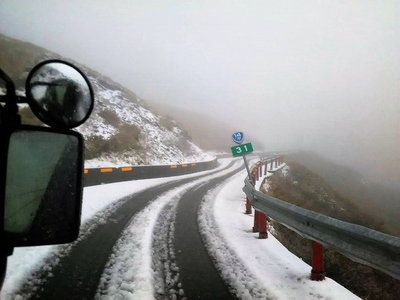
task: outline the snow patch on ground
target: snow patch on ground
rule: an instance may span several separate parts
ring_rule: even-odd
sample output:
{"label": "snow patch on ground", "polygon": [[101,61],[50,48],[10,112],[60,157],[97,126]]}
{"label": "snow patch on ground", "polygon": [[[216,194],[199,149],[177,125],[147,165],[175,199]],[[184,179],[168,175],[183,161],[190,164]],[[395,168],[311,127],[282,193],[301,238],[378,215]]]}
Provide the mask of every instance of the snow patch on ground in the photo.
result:
{"label": "snow patch on ground", "polygon": [[285,164],[285,165],[282,169],[282,175],[286,177],[287,176],[288,176],[290,171],[290,167],[289,166]]}
{"label": "snow patch on ground", "polygon": [[270,186],[268,182],[268,180],[263,180],[259,190],[261,191],[268,192]]}

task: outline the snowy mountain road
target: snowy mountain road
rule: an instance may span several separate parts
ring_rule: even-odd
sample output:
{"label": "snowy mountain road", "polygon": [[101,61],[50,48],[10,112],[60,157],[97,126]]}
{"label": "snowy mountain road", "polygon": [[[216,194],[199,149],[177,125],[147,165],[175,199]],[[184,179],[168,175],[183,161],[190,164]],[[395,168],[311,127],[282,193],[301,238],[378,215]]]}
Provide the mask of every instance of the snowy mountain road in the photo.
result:
{"label": "snowy mountain road", "polygon": [[[232,162],[224,168],[201,176],[195,176],[174,181],[147,189],[123,200],[110,214],[105,213],[103,220],[86,228],[86,232],[81,232],[81,238],[65,251],[65,255],[59,254],[58,259],[48,267],[42,268],[31,276],[35,279],[26,282],[17,294],[27,298],[54,299],[82,299],[115,298],[115,290],[112,285],[114,281],[109,276],[110,270],[114,267],[122,271],[117,259],[113,260],[114,255],[118,256],[119,246],[126,238],[127,233],[135,223],[135,218],[140,218],[147,210],[152,211],[151,206],[164,201],[155,219],[155,226],[150,235],[150,247],[145,255],[140,260],[146,261],[146,255],[151,257],[151,262],[156,284],[153,291],[157,298],[162,299],[175,293],[178,298],[186,297],[190,299],[199,298],[211,298],[226,299],[233,298],[217,271],[203,244],[197,223],[197,210],[205,194],[224,180],[242,169],[244,165]],[[119,274],[112,272],[121,288],[116,294],[124,292],[124,281],[128,285],[134,281],[126,280],[126,274]],[[140,237],[131,239],[129,243],[140,243]],[[135,245],[129,244],[130,249]],[[130,259],[135,255],[129,255]]]}

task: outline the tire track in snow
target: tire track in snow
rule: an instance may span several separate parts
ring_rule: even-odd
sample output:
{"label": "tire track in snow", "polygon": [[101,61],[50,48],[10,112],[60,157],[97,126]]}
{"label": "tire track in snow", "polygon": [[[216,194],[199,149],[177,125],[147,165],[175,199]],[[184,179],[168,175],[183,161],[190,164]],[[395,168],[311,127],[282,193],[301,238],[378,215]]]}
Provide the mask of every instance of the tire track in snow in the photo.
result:
{"label": "tire track in snow", "polygon": [[182,285],[180,281],[179,270],[175,260],[174,236],[173,235],[175,224],[177,201],[173,201],[165,206],[159,216],[156,224],[153,236],[152,263],[152,267],[154,271],[156,299],[166,299],[171,298],[173,294],[178,299],[184,298],[184,290],[182,289]]}

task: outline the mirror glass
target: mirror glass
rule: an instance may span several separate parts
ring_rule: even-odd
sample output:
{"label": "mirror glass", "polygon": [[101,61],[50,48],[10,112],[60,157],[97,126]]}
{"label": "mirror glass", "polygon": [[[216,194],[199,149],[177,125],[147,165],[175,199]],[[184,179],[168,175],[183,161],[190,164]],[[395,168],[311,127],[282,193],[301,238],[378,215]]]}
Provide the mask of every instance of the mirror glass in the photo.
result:
{"label": "mirror glass", "polygon": [[8,241],[15,246],[24,245],[31,245],[48,244],[70,239],[71,235],[75,235],[80,218],[80,197],[78,177],[79,167],[79,139],[75,136],[51,132],[18,130],[11,135],[9,146],[7,161],[4,225],[5,236]]}
{"label": "mirror glass", "polygon": [[28,78],[27,87],[27,94],[31,108],[35,115],[47,125],[63,128],[73,128],[83,123],[89,116],[92,110],[94,101],[89,82],[78,70],[71,66],[61,62],[48,62],[34,68]]}

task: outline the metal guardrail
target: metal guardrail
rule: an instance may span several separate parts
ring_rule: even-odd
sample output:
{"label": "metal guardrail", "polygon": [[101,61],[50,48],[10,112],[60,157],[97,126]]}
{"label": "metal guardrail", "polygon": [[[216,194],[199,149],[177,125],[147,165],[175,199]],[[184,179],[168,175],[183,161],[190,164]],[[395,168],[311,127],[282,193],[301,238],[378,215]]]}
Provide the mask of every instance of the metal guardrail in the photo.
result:
{"label": "metal guardrail", "polygon": [[308,210],[299,207],[255,190],[248,177],[245,180],[245,185],[243,189],[253,207],[294,231],[303,237],[317,242],[328,248],[330,248],[341,253],[354,261],[367,265],[384,272],[395,278],[400,279],[400,238],[392,236],[361,226],[339,220]]}

